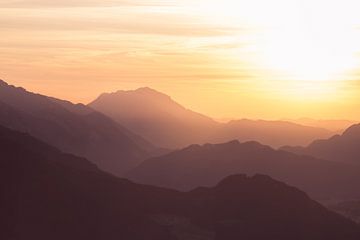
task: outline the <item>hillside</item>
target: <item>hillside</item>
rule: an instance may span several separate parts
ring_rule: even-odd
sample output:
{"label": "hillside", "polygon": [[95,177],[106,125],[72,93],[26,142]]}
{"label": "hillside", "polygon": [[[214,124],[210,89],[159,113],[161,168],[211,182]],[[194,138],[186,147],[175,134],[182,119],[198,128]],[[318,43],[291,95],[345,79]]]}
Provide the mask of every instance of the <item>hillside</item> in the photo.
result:
{"label": "hillside", "polygon": [[133,181],[182,190],[190,190],[197,186],[211,186],[215,184],[225,176],[238,173],[253,174],[265,174],[289,184],[297,187],[309,194],[314,198],[321,199],[343,199],[360,198],[360,190],[356,187],[360,179],[360,167],[354,167],[350,165],[323,160],[307,156],[302,156],[284,151],[275,150],[270,147],[254,142],[249,142],[241,143],[237,141],[233,141],[228,143],[218,144],[192,145],[188,147],[163,156],[152,158],[145,161],[137,167],[129,172],[127,176]]}
{"label": "hillside", "polygon": [[[290,239],[303,240],[344,240],[357,240],[360,236],[360,229],[358,225],[328,210],[310,199],[303,192],[263,175],[248,177],[244,175],[234,175],[226,178],[212,188],[201,188],[185,193],[154,187],[135,184],[123,179],[116,178],[93,167],[86,160],[67,155],[25,134],[16,132],[0,127],[0,150],[2,154],[0,173],[0,190],[2,194],[0,200],[1,211],[0,220],[0,239],[33,240],[44,239],[61,240],[65,239],[72,240],[84,239],[93,240],[113,240],[117,239],[138,240],[173,240],[177,239],[188,240],[198,239],[211,240],[232,240],[239,239],[258,240],[269,239],[286,240]],[[87,168],[66,164],[75,160]]]}
{"label": "hillside", "polygon": [[120,175],[157,151],[155,147],[139,136],[134,134],[109,118],[102,114],[80,104],[76,105],[65,101],[29,92],[22,88],[12,86],[0,80],[0,124],[19,131],[26,132],[64,151],[88,158],[90,160],[104,170]]}

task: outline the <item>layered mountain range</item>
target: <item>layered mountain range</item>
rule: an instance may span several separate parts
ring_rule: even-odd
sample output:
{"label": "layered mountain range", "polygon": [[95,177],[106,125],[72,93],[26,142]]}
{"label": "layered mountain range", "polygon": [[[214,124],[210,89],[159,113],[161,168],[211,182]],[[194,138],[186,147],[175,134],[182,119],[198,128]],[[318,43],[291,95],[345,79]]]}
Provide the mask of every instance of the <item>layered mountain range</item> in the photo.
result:
{"label": "layered mountain range", "polygon": [[103,114],[96,111],[82,104],[73,104],[70,102],[29,92],[22,88],[9,85],[0,79],[0,124],[10,128],[28,133],[58,148],[63,151],[86,157],[101,168],[114,174],[120,175],[124,172],[135,166],[143,160],[152,155],[157,153],[158,149],[149,142],[140,136],[135,134]]}
{"label": "layered mountain range", "polygon": [[140,165],[128,173],[128,177],[133,181],[182,190],[189,190],[197,186],[212,186],[224,176],[238,173],[253,174],[260,173],[268,175],[297,187],[305,191],[313,197],[321,200],[330,199],[343,199],[360,198],[360,190],[355,187],[360,181],[360,167],[355,167],[351,165],[329,161],[308,156],[299,155],[284,151],[274,149],[256,142],[249,142],[241,143],[237,141],[233,141],[227,143],[219,144],[192,145],[184,149],[172,152],[166,155],[149,159],[140,164]]}
{"label": "layered mountain range", "polygon": [[282,147],[282,149],[291,152],[303,155],[309,155],[337,162],[347,163],[351,164],[360,165],[360,124],[355,124],[349,128],[340,135],[336,135],[328,139],[316,140],[309,145],[305,147],[299,146],[295,147],[289,146]]}
{"label": "layered mountain range", "polygon": [[290,239],[301,240],[356,240],[360,238],[360,227],[350,220],[330,211],[311,199],[303,192],[264,175],[249,177],[245,175],[231,175],[210,188],[200,187],[188,192],[181,192],[155,187],[135,184],[127,180],[117,178],[100,170],[86,159],[67,154],[36,139],[27,134],[14,131],[0,126],[0,189],[1,193],[0,202],[0,239],[33,240],[44,239],[61,240],[65,239],[74,240],[83,239],[94,240],[113,239],[142,240],[146,239],[167,240],[181,239],[186,240],[200,239],[209,240],[232,240],[239,239],[256,240],[271,239],[286,240]]}
{"label": "layered mountain range", "polygon": [[235,139],[242,141],[258,141],[264,144],[274,147],[279,147],[285,145],[306,145],[316,139],[331,137],[335,132],[323,128],[307,126],[285,121],[246,120],[248,119],[234,120],[227,123],[220,123],[208,117],[190,110],[181,105],[168,96],[155,90],[148,88],[140,88],[140,89],[129,91],[119,91],[112,93],[106,93],[102,94],[95,100],[88,105],[100,112],[101,112],[115,120],[135,133],[140,134],[151,142],[159,146],[172,149],[185,147],[191,144],[218,143],[229,141]]}

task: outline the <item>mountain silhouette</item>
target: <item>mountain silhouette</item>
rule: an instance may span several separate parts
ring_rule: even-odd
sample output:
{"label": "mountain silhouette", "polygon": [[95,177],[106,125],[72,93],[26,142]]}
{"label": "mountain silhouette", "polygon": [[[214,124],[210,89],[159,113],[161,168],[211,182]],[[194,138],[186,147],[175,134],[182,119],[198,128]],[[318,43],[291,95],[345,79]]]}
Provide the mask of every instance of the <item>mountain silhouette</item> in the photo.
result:
{"label": "mountain silhouette", "polygon": [[155,144],[168,148],[175,148],[188,145],[189,143],[202,142],[206,140],[209,133],[208,129],[215,129],[218,123],[211,119],[205,116],[187,109],[177,103],[168,96],[149,88],[140,88],[133,91],[118,91],[114,93],[106,93],[101,95],[89,105],[91,107],[109,116],[136,133],[140,134]]}
{"label": "mountain silhouette", "polygon": [[220,128],[211,139],[215,139],[211,142],[215,142],[219,143],[228,141],[234,139],[238,139],[241,141],[257,141],[276,148],[284,145],[284,144],[292,143],[295,145],[307,145],[315,139],[321,137],[328,137],[333,135],[333,132],[322,128],[312,127],[302,125],[286,121],[253,120],[245,119],[235,120],[231,121],[226,124],[222,124]]}
{"label": "mountain silhouette", "polygon": [[327,206],[327,207],[333,211],[338,213],[346,217],[351,219],[359,224],[360,224],[360,200],[353,200],[351,201],[347,201],[343,202],[333,203]]}
{"label": "mountain silhouette", "polygon": [[105,93],[89,104],[89,106],[103,113],[117,121],[134,132],[144,137],[155,144],[167,148],[181,148],[196,143],[200,144],[209,143],[220,143],[235,139],[242,141],[257,141],[275,147],[279,147],[286,144],[299,145],[306,145],[319,138],[326,138],[332,136],[333,132],[322,128],[310,127],[285,121],[239,120],[223,123],[217,122],[210,118],[185,108],[166,95],[150,88],[140,88],[140,89],[129,91],[119,91],[112,93]]}
{"label": "mountain silhouette", "polygon": [[354,167],[350,165],[317,159],[312,157],[299,155],[284,151],[275,150],[270,147],[254,142],[249,142],[241,143],[237,141],[232,141],[227,143],[221,144],[192,145],[184,149],[162,156],[149,159],[145,161],[128,173],[127,177],[136,182],[149,184],[158,186],[183,190],[189,190],[197,186],[211,186],[225,176],[238,173],[253,174],[259,173],[268,175],[286,183],[297,187],[305,191],[311,196],[320,200],[331,199],[339,199],[360,198],[360,189],[355,187],[360,180],[360,167]]}
{"label": "mountain silhouette", "polygon": [[248,177],[244,175],[234,175],[227,177],[211,188],[201,187],[189,192],[182,192],[137,184],[113,176],[101,171],[85,159],[66,154],[26,134],[0,127],[0,149],[1,153],[0,164],[0,203],[1,209],[0,222],[0,239],[33,240],[44,239],[61,240],[65,239],[72,240],[84,239],[91,240],[113,240],[117,239],[136,240],[191,240],[195,239],[214,240],[233,240],[237,239],[258,240],[269,239],[286,240],[290,239],[301,240],[356,240],[360,238],[360,228],[354,222],[328,210],[297,189],[263,175]]}
{"label": "mountain silhouette", "polygon": [[345,130],[343,134],[334,136],[328,139],[316,140],[306,147],[297,147],[287,146],[280,148],[283,150],[296,153],[298,154],[315,156],[316,157],[338,162],[360,165],[360,123],[352,126]]}
{"label": "mountain silhouette", "polygon": [[297,119],[287,119],[287,121],[288,121],[308,126],[316,127],[328,129],[337,133],[341,133],[342,132],[346,129],[355,124],[357,122],[350,120],[341,120],[337,119],[333,120],[329,119],[328,120],[324,119],[320,119],[304,118],[301,118]]}
{"label": "mountain silhouette", "polygon": [[29,133],[34,136],[64,151],[85,157],[97,164],[100,168],[118,175],[133,167],[141,161],[157,151],[154,146],[141,137],[132,133],[128,130],[104,115],[84,105],[80,104],[75,105],[69,102],[29,92],[22,88],[16,87],[9,85],[3,81],[0,81],[0,124],[13,129]]}

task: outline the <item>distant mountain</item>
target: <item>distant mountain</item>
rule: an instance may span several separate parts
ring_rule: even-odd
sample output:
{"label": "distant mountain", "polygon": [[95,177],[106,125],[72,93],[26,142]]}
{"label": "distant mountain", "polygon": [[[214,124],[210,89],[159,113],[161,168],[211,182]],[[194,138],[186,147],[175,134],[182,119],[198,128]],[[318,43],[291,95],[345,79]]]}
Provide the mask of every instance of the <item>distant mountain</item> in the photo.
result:
{"label": "distant mountain", "polygon": [[182,147],[192,143],[203,142],[208,138],[209,130],[215,129],[219,123],[205,116],[187,109],[177,103],[168,96],[149,88],[141,88],[133,91],[120,91],[113,93],[106,93],[99,96],[96,100],[89,104],[89,106],[109,116],[136,133],[140,134],[152,142],[160,146],[168,148],[173,148]]}
{"label": "distant mountain", "polygon": [[241,120],[224,123],[217,122],[210,118],[185,108],[166,95],[150,88],[141,88],[133,91],[120,91],[112,93],[105,93],[89,104],[89,106],[103,113],[117,121],[134,132],[143,136],[152,142],[160,146],[167,148],[181,148],[196,143],[200,144],[207,143],[218,143],[235,139],[243,141],[255,140],[274,147],[279,147],[286,144],[299,145],[306,145],[318,138],[326,138],[335,134],[327,129],[311,127],[283,121],[267,121]]}
{"label": "distant mountain", "polygon": [[298,119],[291,119],[285,120],[303,125],[315,127],[328,129],[337,133],[343,132],[344,130],[348,128],[352,125],[356,123],[355,121],[345,120],[334,120],[328,119],[330,120],[323,119],[319,120],[317,119],[305,118],[302,118]]}
{"label": "distant mountain", "polygon": [[0,80],[0,124],[20,131],[27,132],[36,137],[66,152],[86,157],[103,169],[112,173],[120,175],[125,171],[133,167],[156,151],[156,148],[145,140],[131,132],[104,115],[84,105],[80,104],[76,105],[69,102],[29,92],[22,88],[14,87]]}
{"label": "distant mountain", "polygon": [[313,197],[319,199],[341,199],[360,198],[360,189],[356,187],[360,181],[360,167],[354,167],[349,165],[322,160],[306,156],[302,156],[288,152],[275,150],[267,146],[262,145],[256,142],[247,142],[242,144],[237,141],[233,141],[225,144],[220,144],[193,145],[181,150],[162,156],[149,159],[145,161],[129,173],[127,177],[135,182],[182,190],[189,190],[197,186],[211,186],[225,176],[238,173],[253,174],[257,173],[265,174],[297,187],[305,191]]}
{"label": "distant mountain", "polygon": [[245,119],[240,120],[233,120],[226,124],[222,124],[220,127],[212,137],[213,141],[219,143],[228,141],[234,139],[238,139],[241,141],[257,141],[276,148],[284,145],[285,144],[291,143],[295,145],[306,145],[310,143],[315,139],[321,137],[329,137],[333,135],[333,132],[322,128],[310,127],[290,122],[284,121],[251,120]]}
{"label": "distant mountain", "polygon": [[[84,159],[65,154],[23,133],[18,133],[0,126],[0,190],[1,194],[0,201],[0,239],[33,240],[45,239],[60,240],[66,239],[71,240],[85,239],[90,240],[113,240],[117,239],[136,240],[191,240],[195,239],[212,240],[236,240],[240,239],[255,240],[271,239],[284,240],[292,239],[299,240],[358,240],[360,236],[360,227],[353,222],[330,211],[307,197],[303,192],[263,175],[248,177],[244,175],[234,175],[226,178],[212,188],[201,188],[185,193],[154,187],[135,184],[100,171],[95,166]],[[78,162],[75,166],[68,163]]]}
{"label": "distant mountain", "polygon": [[288,146],[282,147],[283,150],[296,153],[298,154],[309,155],[333,161],[353,164],[360,165],[360,124],[356,124],[347,129],[342,135],[336,135],[328,139],[321,140],[317,140],[312,143],[306,147],[294,147]]}

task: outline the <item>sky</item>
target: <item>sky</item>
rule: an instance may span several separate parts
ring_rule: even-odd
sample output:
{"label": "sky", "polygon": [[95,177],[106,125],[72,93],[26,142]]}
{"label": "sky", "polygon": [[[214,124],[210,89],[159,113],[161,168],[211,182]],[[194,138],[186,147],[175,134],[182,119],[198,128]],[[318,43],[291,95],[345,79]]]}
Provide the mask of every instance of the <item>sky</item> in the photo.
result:
{"label": "sky", "polygon": [[309,117],[323,119],[360,119],[360,16],[358,12],[360,5],[356,0],[210,0],[77,0],[52,1],[48,0],[0,0],[0,78],[12,84],[24,87],[31,91],[77,102],[88,103],[101,93],[148,86],[168,94],[187,107],[216,118],[253,118],[272,119]]}

